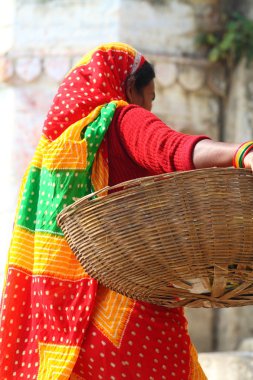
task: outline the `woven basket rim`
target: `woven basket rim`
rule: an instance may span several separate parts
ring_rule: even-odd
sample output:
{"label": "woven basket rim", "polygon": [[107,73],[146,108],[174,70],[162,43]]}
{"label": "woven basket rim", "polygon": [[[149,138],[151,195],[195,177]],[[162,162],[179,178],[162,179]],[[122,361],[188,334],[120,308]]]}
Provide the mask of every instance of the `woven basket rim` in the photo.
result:
{"label": "woven basket rim", "polygon": [[[213,175],[225,173],[233,173],[235,174],[248,172],[250,176],[252,173],[250,169],[229,167],[227,168],[216,168],[210,168],[196,169],[185,171],[178,171],[169,173],[165,173],[158,175],[148,176],[142,177],[127,181],[121,182],[115,185],[111,186],[107,186],[97,191],[91,193],[87,195],[75,200],[72,204],[64,208],[57,216],[57,222],[59,226],[62,222],[63,218],[67,215],[73,214],[77,209],[86,205],[91,203],[100,202],[105,198],[112,197],[116,197],[120,195],[124,195],[128,189],[140,186],[147,186],[159,181],[171,178],[172,179],[178,176],[183,177],[192,177],[192,174],[199,174],[203,173],[209,175]],[[119,189],[119,190],[108,194],[111,190],[116,190]],[[97,195],[101,195],[98,198]]]}

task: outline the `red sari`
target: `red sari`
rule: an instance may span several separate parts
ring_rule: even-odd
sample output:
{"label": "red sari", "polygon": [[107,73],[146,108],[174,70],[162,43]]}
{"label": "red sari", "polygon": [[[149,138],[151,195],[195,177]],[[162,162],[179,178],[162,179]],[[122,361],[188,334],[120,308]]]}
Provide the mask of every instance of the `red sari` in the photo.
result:
{"label": "red sari", "polygon": [[125,44],[116,43],[101,46],[85,56],[64,79],[57,93],[44,125],[42,137],[22,184],[9,256],[1,307],[0,348],[0,371],[2,379],[36,379],[45,380],[68,379],[82,380],[97,379],[178,379],[206,379],[199,365],[187,331],[187,324],[181,309],[168,309],[135,301],[100,286],[86,274],[66,242],[61,230],[56,223],[56,215],[76,198],[108,185],[108,148],[104,136],[110,125],[117,107],[125,105],[125,84],[127,76],[136,71],[145,60],[137,51]]}

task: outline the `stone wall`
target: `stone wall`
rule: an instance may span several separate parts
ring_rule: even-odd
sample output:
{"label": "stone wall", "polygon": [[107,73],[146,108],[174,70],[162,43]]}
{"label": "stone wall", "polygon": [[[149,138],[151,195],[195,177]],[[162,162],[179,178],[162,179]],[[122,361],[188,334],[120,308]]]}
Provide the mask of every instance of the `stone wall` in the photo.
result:
{"label": "stone wall", "polygon": [[[116,40],[120,40],[131,44],[146,54],[155,67],[157,75],[156,82],[156,100],[154,104],[154,112],[169,125],[182,132],[194,134],[205,134],[215,139],[219,139],[222,133],[221,115],[227,83],[223,67],[210,65],[201,51],[196,48],[195,41],[199,28],[211,30],[219,25],[220,9],[226,2],[215,0],[104,0],[24,0],[9,0],[0,10],[0,32],[4,34],[6,43],[0,47],[0,109],[6,132],[0,148],[1,170],[4,185],[2,191],[4,195],[0,204],[0,239],[3,251],[1,258],[5,257],[10,238],[18,188],[24,171],[32,156],[41,132],[43,121],[61,79],[73,64],[91,48],[101,43]],[[251,308],[228,310],[187,310],[191,335],[198,349],[202,351],[217,349],[235,349],[242,339],[252,334],[252,325],[249,318]],[[231,116],[229,135],[226,127],[227,139],[233,140],[236,136],[242,140],[250,135],[244,128],[241,134],[237,135],[234,118]],[[235,80],[235,88],[243,92],[241,82]]]}
{"label": "stone wall", "polygon": [[97,0],[92,1],[87,0],[16,0],[15,19],[15,29],[14,50],[18,52],[36,54],[80,52],[91,48],[99,43],[116,39],[132,44],[143,51],[163,54],[167,54],[179,56],[184,55],[196,55],[195,38],[200,25],[206,29],[213,29],[219,21],[220,2],[216,0]]}
{"label": "stone wall", "polygon": [[50,0],[17,0],[14,44],[13,49],[15,53],[27,54],[39,56],[40,55],[76,54],[78,55],[88,50],[101,43],[117,39],[119,25],[118,21],[121,4],[120,0],[103,1],[99,0]]}
{"label": "stone wall", "polygon": [[199,355],[199,359],[203,369],[208,379],[209,380],[253,380],[253,354],[248,352],[229,352],[225,353],[207,353]]}

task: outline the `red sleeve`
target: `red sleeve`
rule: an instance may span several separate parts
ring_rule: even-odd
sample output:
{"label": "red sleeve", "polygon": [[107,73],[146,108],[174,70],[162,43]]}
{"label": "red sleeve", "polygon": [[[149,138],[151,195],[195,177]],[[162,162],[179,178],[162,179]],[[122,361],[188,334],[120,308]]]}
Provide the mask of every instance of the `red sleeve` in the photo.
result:
{"label": "red sleeve", "polygon": [[187,135],[176,131],[169,127],[153,114],[139,106],[130,105],[120,110],[117,126],[121,142],[130,157],[139,165],[150,171],[158,174],[168,172],[181,170],[182,171],[194,169],[192,157],[195,144],[202,139],[207,139],[210,137],[204,136]]}

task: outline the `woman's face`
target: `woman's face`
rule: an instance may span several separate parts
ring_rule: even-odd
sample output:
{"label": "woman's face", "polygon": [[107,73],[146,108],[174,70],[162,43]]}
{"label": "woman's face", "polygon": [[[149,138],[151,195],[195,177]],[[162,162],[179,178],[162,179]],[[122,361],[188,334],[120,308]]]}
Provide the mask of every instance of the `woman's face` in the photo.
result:
{"label": "woman's face", "polygon": [[151,111],[152,107],[152,102],[154,101],[155,97],[155,87],[154,80],[151,80],[148,85],[147,85],[140,90],[142,91],[137,91],[134,85],[130,86],[127,92],[128,98],[129,103],[138,105],[148,110],[149,111]]}
{"label": "woman's face", "polygon": [[154,80],[151,80],[148,85],[143,88],[142,91],[142,104],[140,104],[142,107],[150,111],[151,111],[152,107],[152,102],[154,101],[155,97],[155,87]]}

